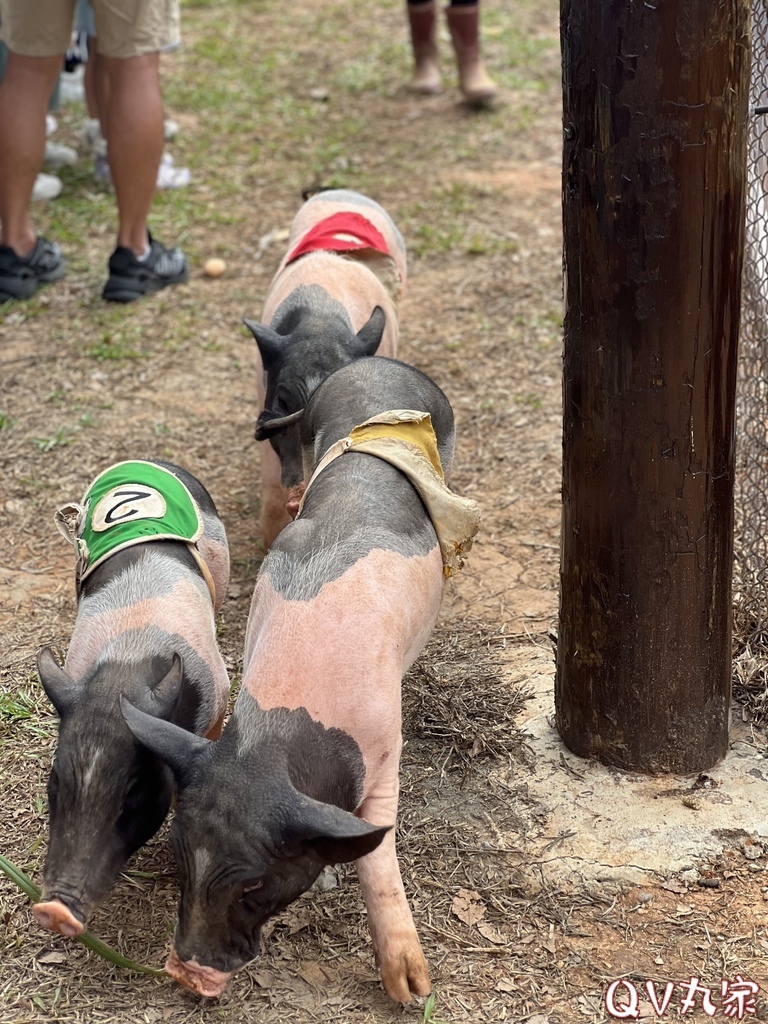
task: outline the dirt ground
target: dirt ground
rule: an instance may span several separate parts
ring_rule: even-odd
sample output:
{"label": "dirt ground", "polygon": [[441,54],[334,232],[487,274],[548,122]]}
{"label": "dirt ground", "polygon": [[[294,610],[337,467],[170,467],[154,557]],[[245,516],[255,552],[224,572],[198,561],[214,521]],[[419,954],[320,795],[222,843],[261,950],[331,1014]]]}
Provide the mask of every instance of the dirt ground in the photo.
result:
{"label": "dirt ground", "polygon": [[[71,262],[68,277],[29,302],[0,310],[0,522],[5,540],[0,565],[0,852],[39,881],[46,844],[45,783],[55,743],[56,720],[36,681],[33,656],[42,643],[65,650],[75,614],[71,551],[52,527],[53,508],[82,494],[92,477],[112,461],[135,457],[166,457],[194,471],[208,487],[228,528],[233,577],[219,625],[222,647],[234,681],[239,680],[243,634],[253,583],[263,554],[257,536],[259,498],[253,341],[239,321],[258,314],[303,187],[343,184],[370,194],[390,210],[409,245],[409,279],[401,309],[401,356],[434,377],[453,403],[458,423],[454,488],[482,504],[483,525],[465,571],[449,584],[437,634],[406,681],[400,836],[401,867],[434,982],[433,1023],[501,1021],[553,1024],[610,1020],[603,997],[612,980],[627,977],[640,990],[639,1017],[656,1017],[643,985],[702,979],[725,1021],[721,981],[741,976],[766,986],[768,858],[735,837],[719,860],[700,867],[708,885],[661,877],[642,887],[560,885],[537,869],[560,841],[525,788],[532,755],[515,728],[533,662],[552,655],[549,632],[556,621],[559,527],[562,258],[560,210],[560,86],[557,3],[484,1],[485,52],[502,96],[492,111],[470,112],[459,102],[444,38],[446,90],[436,98],[415,99],[401,86],[409,74],[402,5],[394,0],[371,6],[320,0],[255,5],[229,1],[184,7],[185,47],[164,64],[166,102],[182,129],[173,145],[176,162],[193,170],[189,189],[159,196],[153,222],[159,238],[181,242],[194,265],[190,283],[124,309],[105,308],[98,296],[114,231],[112,197],[93,183],[86,161],[62,174],[66,188],[60,200],[36,210],[40,229],[59,237]],[[332,873],[327,891],[309,893],[266,929],[262,956],[238,975],[221,1001],[200,1001],[168,980],[120,971],[77,945],[39,932],[23,894],[0,877],[0,1022],[307,1022],[424,1021],[425,1007],[391,1005],[378,982],[353,869]],[[90,924],[96,934],[142,964],[161,965],[173,931],[178,886],[165,828],[132,862]],[[61,110],[59,141],[78,142],[83,109]],[[665,1019],[712,1020],[700,1007],[683,1014],[679,987]],[[204,278],[201,263],[213,254],[227,259],[227,272],[217,280]]]}

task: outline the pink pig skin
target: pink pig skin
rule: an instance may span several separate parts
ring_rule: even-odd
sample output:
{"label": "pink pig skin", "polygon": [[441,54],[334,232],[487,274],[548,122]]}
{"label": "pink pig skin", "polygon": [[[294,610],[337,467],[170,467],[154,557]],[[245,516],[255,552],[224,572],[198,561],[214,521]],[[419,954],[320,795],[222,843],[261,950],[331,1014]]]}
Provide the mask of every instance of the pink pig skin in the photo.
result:
{"label": "pink pig skin", "polygon": [[[351,567],[342,577],[325,585],[314,601],[287,601],[274,591],[267,578],[260,578],[254,592],[247,629],[243,684],[265,710],[275,707],[304,708],[325,727],[338,727],[357,740],[366,768],[363,797],[356,813],[373,825],[396,825],[399,786],[398,777],[401,748],[401,679],[425,644],[438,616],[443,592],[442,558],[437,546],[425,557],[409,558],[375,549]],[[424,996],[430,992],[429,974],[403,887],[392,828],[376,851],[356,862],[376,956],[385,988],[393,999],[407,1003],[411,992]]]}

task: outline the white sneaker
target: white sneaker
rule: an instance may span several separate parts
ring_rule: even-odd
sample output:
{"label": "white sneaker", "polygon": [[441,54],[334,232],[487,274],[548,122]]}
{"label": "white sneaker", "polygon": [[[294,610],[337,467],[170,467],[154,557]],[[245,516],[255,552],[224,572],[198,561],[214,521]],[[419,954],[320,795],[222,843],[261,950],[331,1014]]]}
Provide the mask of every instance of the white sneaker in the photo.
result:
{"label": "white sneaker", "polygon": [[[173,158],[170,154],[164,153],[159,167],[156,183],[156,188],[162,190],[174,189],[186,187],[191,182],[191,173],[188,167],[175,167]],[[94,175],[97,181],[108,187],[112,187],[111,171],[106,156],[96,155],[94,166]]]}
{"label": "white sneaker", "polygon": [[94,176],[98,182],[107,187],[112,187],[111,171],[106,156],[97,154],[94,158]]}
{"label": "white sneaker", "polygon": [[83,81],[84,69],[84,65],[80,64],[71,72],[62,71],[60,77],[60,102],[65,103],[70,102],[84,102],[85,98]]}
{"label": "white sneaker", "polygon": [[84,140],[89,147],[93,148],[97,140],[101,138],[100,122],[98,118],[86,118],[83,124],[82,134]]}
{"label": "white sneaker", "polygon": [[[101,132],[99,119],[87,118],[83,127],[83,137],[87,145],[98,155],[104,155],[102,149],[105,151],[106,144]],[[164,119],[164,141],[172,141],[178,134],[179,130],[179,126],[176,121],[169,119]]]}
{"label": "white sneaker", "polygon": [[63,185],[60,179],[56,176],[43,173],[38,174],[33,188],[32,197],[33,200],[49,200],[57,197],[62,191]]}
{"label": "white sneaker", "polygon": [[164,153],[158,171],[156,187],[162,190],[173,189],[185,187],[191,182],[191,173],[188,167],[176,167],[172,156],[168,153]]}
{"label": "white sneaker", "polygon": [[44,163],[50,167],[55,168],[74,165],[78,159],[78,154],[74,149],[68,146],[49,141],[47,140],[45,150]]}

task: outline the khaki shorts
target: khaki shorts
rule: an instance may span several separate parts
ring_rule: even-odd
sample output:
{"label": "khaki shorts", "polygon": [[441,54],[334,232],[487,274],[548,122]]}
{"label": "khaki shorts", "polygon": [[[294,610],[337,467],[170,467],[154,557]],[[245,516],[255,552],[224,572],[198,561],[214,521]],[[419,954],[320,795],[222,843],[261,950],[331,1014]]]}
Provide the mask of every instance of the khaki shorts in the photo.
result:
{"label": "khaki shorts", "polygon": [[[94,10],[98,52],[108,57],[129,58],[173,48],[179,44],[180,20],[179,0],[91,0]],[[0,0],[0,36],[10,51],[23,56],[48,57],[65,53],[70,44],[73,29],[75,0]]]}

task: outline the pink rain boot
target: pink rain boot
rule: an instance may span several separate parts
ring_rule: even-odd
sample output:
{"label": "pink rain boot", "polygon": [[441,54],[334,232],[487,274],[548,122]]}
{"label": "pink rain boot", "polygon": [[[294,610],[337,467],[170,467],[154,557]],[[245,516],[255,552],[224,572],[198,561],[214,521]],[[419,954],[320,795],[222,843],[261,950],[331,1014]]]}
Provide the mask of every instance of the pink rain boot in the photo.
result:
{"label": "pink rain boot", "polygon": [[469,104],[480,106],[487,104],[497,96],[497,88],[484,69],[479,53],[479,3],[469,5],[449,6],[444,9],[456,56],[461,91]]}
{"label": "pink rain boot", "polygon": [[429,0],[425,3],[407,3],[407,8],[414,59],[414,73],[409,86],[409,90],[424,95],[433,95],[439,92],[441,87],[441,78],[438,63],[438,51],[436,39],[437,11],[438,0]]}

